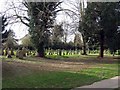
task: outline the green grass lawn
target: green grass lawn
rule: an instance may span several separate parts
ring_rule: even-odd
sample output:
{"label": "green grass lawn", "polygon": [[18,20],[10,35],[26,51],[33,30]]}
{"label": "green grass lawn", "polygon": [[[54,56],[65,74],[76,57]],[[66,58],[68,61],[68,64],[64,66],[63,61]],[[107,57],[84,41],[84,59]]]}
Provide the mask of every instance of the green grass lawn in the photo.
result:
{"label": "green grass lawn", "polygon": [[[74,54],[72,55],[61,55],[63,56],[55,55],[46,55],[46,58],[53,59],[60,59],[73,58],[86,59],[90,60],[89,59],[91,58],[94,59],[98,57],[100,55],[98,54],[94,54],[84,55]],[[113,59],[113,56],[110,54],[105,54],[104,57],[112,57]],[[114,57],[119,57],[117,55],[115,56]]]}
{"label": "green grass lawn", "polygon": [[[60,55],[62,56],[56,55],[46,55],[47,58],[56,59],[71,58],[75,58],[82,57],[86,57],[86,56],[78,54],[73,54],[71,55]],[[93,55],[96,56],[98,55]],[[92,56],[92,55],[91,54],[91,56]]]}
{"label": "green grass lawn", "polygon": [[17,77],[18,76],[14,77],[11,77],[3,78],[3,88],[24,88],[22,87],[29,88],[73,88],[84,85],[91,84],[96,81],[98,81],[104,79],[110,78],[116,76],[118,76],[118,64],[103,64],[102,67],[96,67],[88,69],[84,69],[80,71],[76,72],[71,72],[73,71],[69,72],[65,71],[67,72],[63,71],[65,72],[57,71],[41,71],[32,73],[28,75],[25,75]]}

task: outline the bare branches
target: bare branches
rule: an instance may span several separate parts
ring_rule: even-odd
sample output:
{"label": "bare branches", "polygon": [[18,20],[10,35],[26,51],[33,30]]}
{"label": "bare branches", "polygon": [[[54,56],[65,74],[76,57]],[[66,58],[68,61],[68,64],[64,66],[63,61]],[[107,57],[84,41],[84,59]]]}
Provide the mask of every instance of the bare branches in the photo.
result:
{"label": "bare branches", "polygon": [[[17,18],[19,18],[22,23],[29,27],[29,24],[27,23],[22,19],[23,17],[16,14]],[[26,18],[26,17],[25,16],[25,18]]]}
{"label": "bare branches", "polygon": [[29,8],[29,4],[25,1],[21,3],[27,8]]}
{"label": "bare branches", "polygon": [[31,20],[29,18],[24,16],[23,18],[29,22]]}
{"label": "bare branches", "polygon": [[19,2],[21,1],[17,2],[12,2],[14,1],[7,3],[6,11],[5,9],[4,11],[0,13],[1,15],[5,14],[8,20],[8,22],[11,26],[11,24],[20,23],[20,22],[29,27],[29,22],[30,20],[27,14],[28,10],[28,8],[26,8],[25,4],[26,6],[26,2]]}
{"label": "bare branches", "polygon": [[21,16],[18,14],[16,9],[17,9],[15,6],[13,2],[12,3],[12,4],[14,8],[13,8],[15,13],[14,17],[15,16],[20,19],[20,21],[24,24],[29,27],[29,23],[27,23],[23,20],[26,19],[24,20],[30,21],[30,19],[24,16]]}

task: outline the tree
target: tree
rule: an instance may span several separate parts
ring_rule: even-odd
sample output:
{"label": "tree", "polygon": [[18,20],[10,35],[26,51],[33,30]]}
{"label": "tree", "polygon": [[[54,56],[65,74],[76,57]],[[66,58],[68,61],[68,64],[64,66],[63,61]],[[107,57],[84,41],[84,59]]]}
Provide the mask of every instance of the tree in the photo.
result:
{"label": "tree", "polygon": [[1,23],[2,27],[2,31],[1,29],[2,39],[1,41],[2,45],[2,55],[7,55],[8,54],[7,49],[5,54],[3,50],[6,48],[3,47],[5,42],[6,42],[8,37],[10,33],[11,32],[5,29],[5,28],[8,24],[7,17],[4,15],[3,14],[1,18],[2,24]]}
{"label": "tree", "polygon": [[44,57],[45,53],[44,55],[44,48],[46,44],[48,44],[50,33],[51,35],[51,29],[53,26],[56,15],[56,13],[59,11],[56,11],[57,7],[60,3],[56,2],[28,2],[29,6],[30,6],[28,14],[30,18],[30,27],[29,31],[33,42],[34,43],[38,53],[39,58],[40,57]]}
{"label": "tree", "polygon": [[51,37],[53,45],[55,46],[57,43],[62,42],[63,32],[64,31],[62,27],[62,24],[58,25],[55,25],[53,29],[52,36]]}
{"label": "tree", "polygon": [[[72,33],[73,34],[74,33],[75,34],[78,30],[80,32],[83,38],[83,49],[82,47],[83,51],[83,54],[86,55],[86,41],[87,43],[86,37],[84,31],[85,30],[81,30],[84,28],[81,28],[81,21],[83,21],[83,17],[85,13],[85,4],[84,0],[80,1],[82,0],[75,0],[77,1],[69,0],[69,3],[67,0],[65,4],[71,7],[70,8],[70,9],[66,7],[62,7],[63,10],[65,14],[65,17],[67,15],[69,19],[70,20],[66,23],[69,23],[65,25],[66,27],[69,26],[68,28],[70,29],[66,31],[70,32],[69,34]],[[70,31],[71,29],[71,32]]]}
{"label": "tree", "polygon": [[25,0],[24,2],[20,3],[19,7],[18,5],[17,7],[14,2],[11,2],[11,6],[9,9],[15,10],[14,11],[14,12],[10,17],[14,18],[14,21],[12,22],[20,22],[27,26],[28,26],[30,35],[31,35],[32,40],[30,41],[32,41],[34,45],[37,50],[38,54],[39,57],[43,57],[45,56],[44,49],[48,43],[49,39],[49,35],[50,36],[52,31],[51,30],[51,29],[53,26],[57,12],[61,11],[57,8],[58,6],[61,2],[29,2],[29,0]]}
{"label": "tree", "polygon": [[8,36],[10,32],[11,31],[7,31],[5,28],[8,24],[7,19],[8,18],[4,16],[6,15],[2,15],[2,33],[1,31],[2,35],[2,42],[3,44],[6,40],[6,39]]}
{"label": "tree", "polygon": [[86,48],[87,37],[86,28],[86,24],[84,23],[85,21],[84,17],[85,13],[85,11],[84,2],[81,2],[79,3],[80,5],[79,9],[80,7],[80,16],[81,14],[79,21],[79,27],[78,31],[81,32],[83,39],[83,51],[82,55],[87,55]]}
{"label": "tree", "polygon": [[118,15],[115,9],[116,9],[116,8],[118,4],[117,2],[113,3],[109,2],[104,3],[100,2],[96,2],[92,3],[88,3],[87,9],[86,9],[84,17],[85,21],[82,22],[85,23],[86,27],[87,25],[86,33],[90,31],[87,30],[91,30],[87,37],[92,37],[93,39],[93,36],[95,40],[99,42],[100,48],[100,57],[103,57],[104,55],[104,46],[106,43],[109,48],[110,48],[111,44],[113,48],[114,47],[115,47],[113,43],[112,44],[111,40],[115,40],[114,38],[115,34],[116,36],[117,30],[118,25],[116,24],[117,22],[117,15]]}
{"label": "tree", "polygon": [[8,37],[7,37],[5,42],[3,44],[3,48],[5,48],[5,49],[9,51],[7,52],[11,52],[7,54],[9,54],[8,57],[11,57],[11,55],[14,55],[13,50],[17,45],[17,39],[14,38],[15,36],[14,32],[11,30],[9,30],[9,32]]}
{"label": "tree", "polygon": [[29,49],[34,49],[34,45],[31,41],[31,37],[28,33],[26,36],[21,39],[22,43],[23,46]]}
{"label": "tree", "polygon": [[17,42],[15,41],[17,41],[14,37],[15,35],[13,31],[11,30],[9,30],[9,32],[8,37],[7,37],[5,42],[3,43],[5,48],[10,48],[8,49],[13,48],[17,45]]}
{"label": "tree", "polygon": [[61,52],[63,52],[60,50],[64,48],[63,47],[64,44],[62,40],[63,35],[63,31],[64,31],[62,27],[62,24],[58,25],[55,25],[53,29],[52,36],[51,37],[52,49],[60,49],[59,52],[60,57],[61,56]]}
{"label": "tree", "polygon": [[83,46],[83,42],[80,36],[80,34],[75,34],[74,42],[75,46],[75,47],[79,48]]}

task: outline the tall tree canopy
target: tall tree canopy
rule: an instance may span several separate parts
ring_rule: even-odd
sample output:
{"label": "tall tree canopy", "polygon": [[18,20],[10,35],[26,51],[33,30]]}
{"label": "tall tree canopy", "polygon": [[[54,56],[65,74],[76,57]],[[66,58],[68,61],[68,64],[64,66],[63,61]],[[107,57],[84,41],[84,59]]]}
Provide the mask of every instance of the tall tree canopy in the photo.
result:
{"label": "tall tree canopy", "polygon": [[4,43],[3,44],[3,48],[7,48],[12,49],[16,46],[17,46],[17,39],[15,39],[15,32],[14,34],[13,30],[9,30],[9,33],[7,38],[6,38]]}
{"label": "tall tree canopy", "polygon": [[56,15],[59,10],[57,10],[57,8],[60,3],[61,2],[27,2],[24,4],[28,5],[28,15],[30,19],[29,27],[30,27],[29,31],[33,42],[37,50],[38,54],[38,56],[43,57],[44,57],[44,47],[48,44],[50,33],[51,35],[52,29],[51,29],[53,26]]}
{"label": "tall tree canopy", "polygon": [[116,39],[118,24],[118,18],[119,16],[120,18],[120,16],[117,15],[120,13],[116,11],[117,8],[119,4],[118,2],[105,2],[107,3],[97,2],[91,3],[89,2],[87,6],[87,9],[85,11],[85,15],[82,17],[84,18],[82,22],[80,23],[82,23],[81,27],[83,27],[83,31],[87,34],[87,39],[92,38],[92,40],[96,40],[95,44],[96,43],[99,42],[100,48],[100,57],[103,57],[104,47],[105,43],[108,47],[109,48],[116,48],[117,44],[116,41],[115,37]]}
{"label": "tall tree canopy", "polygon": [[57,12],[61,11],[62,10],[58,9],[59,4],[61,4],[61,2],[57,1],[59,2],[49,2],[45,1],[39,2],[29,2],[29,0],[24,0],[26,1],[20,2],[21,3],[17,6],[14,2],[11,2],[10,8],[7,8],[9,9],[5,12],[9,12],[11,9],[15,12],[14,13],[10,13],[11,23],[13,20],[13,23],[20,22],[27,26],[28,26],[30,35],[31,35],[32,41],[34,45],[37,50],[38,54],[38,56],[43,57],[44,57],[45,53],[44,55],[44,49],[48,43],[49,39],[50,34],[51,36],[52,30],[51,28],[54,26],[54,22],[56,17]]}
{"label": "tall tree canopy", "polygon": [[4,16],[6,15],[2,15],[2,32],[1,30],[2,36],[2,42],[3,44],[6,40],[10,32],[11,31],[7,31],[5,28],[8,24],[7,19],[8,18]]}
{"label": "tall tree canopy", "polygon": [[80,34],[75,34],[74,40],[74,44],[76,48],[79,48],[83,46],[83,42],[81,37]]}

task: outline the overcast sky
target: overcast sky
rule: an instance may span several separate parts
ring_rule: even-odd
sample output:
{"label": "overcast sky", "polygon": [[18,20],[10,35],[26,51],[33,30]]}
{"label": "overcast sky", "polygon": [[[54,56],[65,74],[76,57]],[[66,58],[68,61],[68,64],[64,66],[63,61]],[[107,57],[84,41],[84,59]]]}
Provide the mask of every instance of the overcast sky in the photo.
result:
{"label": "overcast sky", "polygon": [[[15,33],[16,38],[19,39],[23,37],[27,34],[28,34],[28,26],[27,28],[24,24],[20,23],[17,23],[13,25],[8,25],[10,26],[6,28],[9,29],[9,28],[13,30]],[[57,19],[56,17],[57,23],[59,23],[65,21],[69,22],[70,23],[71,22],[70,17],[66,16],[65,15],[62,11],[61,13],[58,13]],[[4,11],[6,7],[7,8],[9,7],[6,5],[10,3],[9,2],[13,1],[17,2],[15,3],[18,4],[17,0],[4,0],[0,0],[0,12]],[[75,7],[71,7],[73,6],[67,2],[69,1],[67,0],[65,0],[63,1],[65,2],[60,5],[66,9],[71,9]],[[69,35],[68,39],[68,43],[70,41],[73,41],[74,35]],[[72,1],[73,4],[74,0],[68,0],[70,1]],[[13,11],[10,11],[10,13],[13,13]],[[5,2],[7,1],[7,3]]]}

